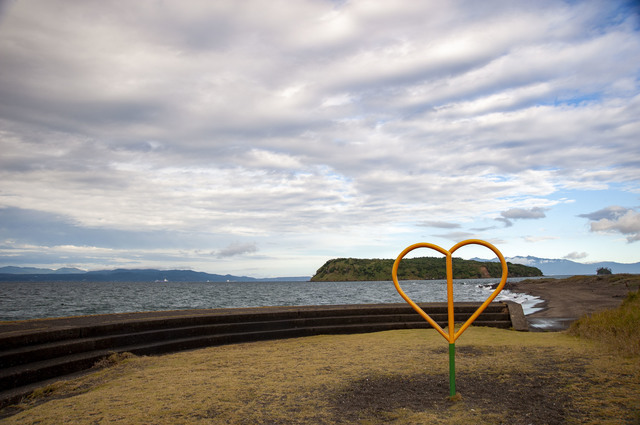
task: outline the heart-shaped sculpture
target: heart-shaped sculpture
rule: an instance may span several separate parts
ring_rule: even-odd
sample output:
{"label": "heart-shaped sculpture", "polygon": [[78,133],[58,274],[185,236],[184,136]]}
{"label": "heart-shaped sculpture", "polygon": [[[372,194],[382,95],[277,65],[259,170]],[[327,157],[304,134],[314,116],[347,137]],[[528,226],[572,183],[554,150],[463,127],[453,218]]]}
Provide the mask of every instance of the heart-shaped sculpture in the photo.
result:
{"label": "heart-shaped sculpture", "polygon": [[[446,250],[436,245],[428,243],[417,243],[406,248],[398,257],[394,263],[392,271],[392,277],[396,289],[405,301],[415,310],[451,344],[467,329],[495,298],[502,289],[506,283],[508,275],[508,270],[506,262],[499,250],[489,243],[478,239],[471,239],[460,242],[452,247],[450,250]],[[498,257],[501,263],[502,269],[502,275],[500,283],[492,293],[465,323],[455,332],[454,324],[453,289],[452,255],[458,249],[463,246],[471,244],[482,245],[492,250]],[[419,306],[408,297],[401,288],[398,281],[397,273],[400,262],[405,255],[418,248],[429,248],[438,251],[446,256],[447,290],[448,316],[448,334]]]}

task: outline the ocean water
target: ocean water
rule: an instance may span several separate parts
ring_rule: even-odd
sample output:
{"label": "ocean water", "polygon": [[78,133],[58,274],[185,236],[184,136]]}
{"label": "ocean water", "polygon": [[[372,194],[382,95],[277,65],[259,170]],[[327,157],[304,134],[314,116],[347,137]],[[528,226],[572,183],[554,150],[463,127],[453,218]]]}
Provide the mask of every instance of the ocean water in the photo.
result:
{"label": "ocean water", "polygon": [[[404,303],[391,281],[371,282],[190,282],[151,282],[147,283],[109,282],[0,282],[0,320],[4,321],[114,313],[169,310],[277,306],[353,304],[380,303]],[[445,280],[400,281],[402,289],[414,302],[443,302],[447,300]],[[498,283],[500,279],[475,279],[471,280],[454,280],[454,301],[484,301],[493,291],[483,286]],[[502,291],[496,300],[513,300],[522,304],[526,314],[533,312],[539,299],[529,296]],[[518,281],[524,278],[515,278],[508,281]]]}

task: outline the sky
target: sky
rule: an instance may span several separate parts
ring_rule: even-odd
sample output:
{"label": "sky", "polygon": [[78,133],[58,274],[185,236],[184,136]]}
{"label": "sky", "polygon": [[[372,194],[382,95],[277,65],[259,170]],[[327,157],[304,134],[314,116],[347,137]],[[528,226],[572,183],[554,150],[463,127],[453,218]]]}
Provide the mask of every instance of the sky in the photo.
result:
{"label": "sky", "polygon": [[[626,263],[640,262],[640,22],[637,2],[603,1],[337,1],[323,0],[219,1],[0,0],[0,266],[75,267],[87,270],[122,268],[183,269],[257,277],[312,276],[329,258],[396,258],[406,246],[425,241],[447,249],[465,239],[481,239],[494,245],[505,257],[526,256],[569,259],[580,262],[614,261]],[[496,258],[487,247],[468,245],[455,252],[456,257]],[[417,256],[439,256],[438,252],[420,249]]]}

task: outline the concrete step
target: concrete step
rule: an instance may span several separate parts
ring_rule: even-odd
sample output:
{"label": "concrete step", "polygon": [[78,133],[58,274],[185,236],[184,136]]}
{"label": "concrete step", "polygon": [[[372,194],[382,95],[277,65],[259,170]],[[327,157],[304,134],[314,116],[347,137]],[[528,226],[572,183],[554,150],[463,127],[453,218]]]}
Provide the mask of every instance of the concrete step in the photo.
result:
{"label": "concrete step", "polygon": [[[25,321],[39,323],[33,329],[25,331],[21,322],[14,322],[0,329],[0,347],[6,349],[69,339],[74,339],[104,335],[113,335],[121,333],[141,332],[151,330],[219,323],[233,323],[254,321],[281,320],[310,317],[379,315],[390,314],[416,314],[407,304],[373,304],[373,305],[293,307],[284,307],[282,312],[274,308],[240,309],[227,309],[207,310],[196,310],[199,314],[188,317],[189,311],[153,312],[146,313],[146,316],[156,314],[162,318],[147,318],[136,320],[142,314],[123,314],[88,316],[73,318],[45,319],[41,321]],[[447,303],[420,304],[429,315],[447,314]],[[453,307],[457,319],[459,314],[475,312],[479,303],[458,303]],[[507,308],[501,303],[491,303],[483,314],[503,311]],[[101,323],[102,320],[106,321],[115,320],[109,317],[134,317],[128,320],[114,321],[110,323]],[[180,317],[162,317],[164,314],[184,314]],[[237,313],[233,310],[252,310],[252,313]],[[12,327],[18,328],[21,332],[1,332],[4,330],[11,331]]]}
{"label": "concrete step", "polygon": [[[187,337],[184,332],[180,337],[169,338],[170,331],[164,338],[151,340],[142,338],[137,343],[130,340],[120,339],[121,344],[101,349],[87,350],[4,368],[0,372],[0,388],[10,389],[31,384],[35,382],[73,373],[92,367],[98,361],[114,353],[129,352],[138,355],[153,355],[212,346],[261,340],[290,338],[323,334],[345,334],[374,332],[397,329],[430,328],[429,324],[423,320],[412,322],[403,321],[348,323],[337,321],[332,325],[327,324],[308,326],[275,326],[270,329],[263,328],[258,330],[239,329],[239,332],[227,333],[208,333]],[[476,325],[490,325],[504,328],[508,328],[511,324],[510,320],[494,321],[484,321],[478,320]],[[445,328],[444,321],[438,324]],[[286,323],[281,321],[279,325]]]}
{"label": "concrete step", "polygon": [[[368,320],[364,317],[352,316],[336,317],[263,321],[212,324],[134,332],[75,339],[67,339],[41,344],[33,344],[0,352],[0,367],[4,368],[37,361],[59,356],[94,350],[133,344],[140,341],[151,341],[180,338],[186,336],[206,335],[220,333],[233,333],[307,326],[325,322],[344,323],[361,320]],[[383,316],[370,316],[369,321],[384,320]],[[399,321],[406,320],[407,316],[399,316],[394,319]]]}
{"label": "concrete step", "polygon": [[[423,322],[422,318],[413,312],[407,314],[348,316],[333,316],[298,318],[286,320],[211,324],[119,334],[85,338],[59,340],[55,342],[40,344],[33,344],[0,352],[0,369],[65,355],[132,344],[141,341],[156,341],[191,336],[225,333],[252,332],[262,330],[283,329],[288,328],[385,322]],[[490,324],[509,320],[508,314],[503,312],[497,313],[483,313],[476,324],[477,326],[481,320]],[[447,320],[447,314],[432,314],[432,318],[443,327]],[[459,314],[457,318],[459,322],[464,322],[470,317],[470,313]]]}

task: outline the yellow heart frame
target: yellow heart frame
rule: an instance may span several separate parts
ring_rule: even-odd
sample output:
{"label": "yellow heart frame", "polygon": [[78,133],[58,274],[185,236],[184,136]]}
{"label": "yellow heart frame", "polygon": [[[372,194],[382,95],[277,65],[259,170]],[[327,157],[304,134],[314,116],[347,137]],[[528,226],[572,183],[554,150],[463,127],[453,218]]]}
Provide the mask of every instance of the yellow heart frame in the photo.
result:
{"label": "yellow heart frame", "polygon": [[[446,250],[434,244],[428,243],[417,243],[407,247],[398,257],[393,264],[392,275],[393,281],[397,291],[408,304],[417,312],[452,345],[462,333],[467,329],[495,298],[505,285],[508,277],[508,268],[505,259],[499,250],[488,242],[477,239],[470,239],[458,243],[449,250]],[[502,274],[500,283],[493,292],[465,323],[455,333],[454,320],[453,295],[453,286],[452,255],[457,249],[470,244],[482,245],[492,250],[498,257],[501,263],[502,269]],[[397,273],[400,262],[405,255],[418,248],[429,248],[438,251],[446,256],[447,290],[448,316],[448,334],[419,306],[408,297],[401,288],[397,277]]]}

